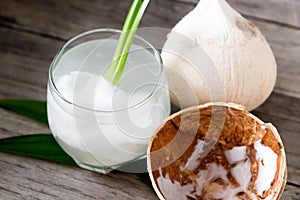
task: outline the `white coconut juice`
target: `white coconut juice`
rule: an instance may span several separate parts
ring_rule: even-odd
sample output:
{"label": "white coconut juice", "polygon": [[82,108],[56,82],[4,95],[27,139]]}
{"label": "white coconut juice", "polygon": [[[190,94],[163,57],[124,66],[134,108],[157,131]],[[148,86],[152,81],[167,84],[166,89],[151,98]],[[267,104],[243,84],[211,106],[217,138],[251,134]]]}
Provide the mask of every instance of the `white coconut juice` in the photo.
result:
{"label": "white coconut juice", "polygon": [[105,79],[105,73],[111,61],[117,42],[113,39],[98,39],[79,44],[65,52],[51,64],[48,88],[47,103],[49,125],[57,141],[70,156],[82,167],[105,173],[108,168],[114,168],[140,157],[145,154],[148,141],[156,128],[170,114],[169,96],[162,67],[159,58],[141,46],[133,45],[129,54],[123,75],[117,87]]}

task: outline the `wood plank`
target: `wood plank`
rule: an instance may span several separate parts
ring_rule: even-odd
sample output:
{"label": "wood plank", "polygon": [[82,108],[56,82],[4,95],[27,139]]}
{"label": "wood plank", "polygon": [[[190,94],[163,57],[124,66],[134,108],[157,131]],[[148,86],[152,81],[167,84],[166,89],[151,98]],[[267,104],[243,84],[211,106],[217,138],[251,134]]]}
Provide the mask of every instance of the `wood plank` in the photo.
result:
{"label": "wood plank", "polygon": [[3,0],[0,3],[1,12],[0,24],[7,26],[32,32],[40,33],[54,38],[58,38],[65,40],[81,32],[92,29],[102,27],[109,27],[113,28],[116,27],[120,28],[123,20],[130,5],[130,1],[123,1],[113,0],[105,1],[89,0],[83,1],[79,0],[63,1],[57,0],[45,1],[25,0],[21,1]]}
{"label": "wood plank", "polygon": [[299,200],[300,198],[300,188],[294,186],[288,185],[287,185],[284,192],[282,198],[281,196],[281,200]]}
{"label": "wood plank", "polygon": [[[35,159],[31,158],[2,153],[0,153],[0,187],[0,199],[51,199],[55,198],[66,199],[158,199],[150,186],[141,182],[137,175],[118,172],[114,172],[108,175],[104,175],[98,174],[77,168]],[[287,200],[299,198],[300,182],[300,163],[297,145],[299,134],[299,118],[291,119],[292,123],[288,121],[290,111],[298,112],[300,106],[297,99],[278,94],[273,94],[269,100],[260,108],[255,112],[259,117],[276,125],[283,138],[287,152],[289,161],[288,173],[289,171],[288,184],[282,198]],[[27,133],[27,131],[34,132],[47,131],[48,129],[44,126],[26,118],[1,109],[0,112],[0,127],[7,129],[9,133],[0,131],[0,135],[5,137],[12,133],[19,135]],[[291,110],[286,110],[284,106],[279,106],[284,102],[291,106]]]}
{"label": "wood plank", "polygon": [[300,184],[299,186],[300,180],[300,172],[299,170],[292,168],[294,167],[289,167],[288,172],[288,184],[293,185],[295,185],[300,188]]}
{"label": "wood plank", "polygon": [[45,125],[43,125],[33,120],[23,116],[19,115],[16,114],[10,111],[0,108],[0,138],[10,137],[24,135],[32,134],[39,133],[37,134],[46,133],[50,133],[50,129]]}
{"label": "wood plank", "polygon": [[63,42],[57,40],[45,37],[39,35],[35,35],[28,33],[21,32],[4,27],[0,27],[0,55],[1,65],[0,77],[7,78],[29,84],[45,87],[47,81],[48,73],[48,69],[52,60],[56,53],[59,49]]}
{"label": "wood plank", "polygon": [[[264,118],[263,114],[266,114],[279,119],[287,120],[291,122],[299,123],[300,121],[300,100],[297,98],[289,97],[281,94],[273,93],[264,104],[257,109],[254,113],[259,114],[256,112],[262,113],[262,118]],[[281,124],[287,128],[294,129],[295,132],[299,132],[300,135],[299,127],[287,125],[282,122]]]}
{"label": "wood plank", "polygon": [[[151,187],[142,182],[137,175],[118,172],[114,172],[108,175],[102,175],[91,172],[75,167],[53,163],[32,158],[3,153],[0,153],[0,199],[57,199],[55,198],[64,199],[129,199],[157,199]],[[49,132],[49,128],[32,120],[9,111],[0,108],[0,138],[22,135],[30,133],[45,133]]]}
{"label": "wood plank", "polygon": [[289,73],[291,74],[300,75],[299,69],[300,57],[299,58],[300,52],[300,30],[295,30],[284,27],[276,26],[278,25],[268,23],[264,21],[260,21],[255,19],[251,19],[260,29],[264,34],[268,40],[275,54],[277,60],[278,66],[278,74],[285,74]]}
{"label": "wood plank", "polygon": [[[31,51],[33,47],[37,49],[35,52],[37,59],[32,65],[49,65],[52,58],[62,42],[57,42],[52,45],[52,41],[58,38],[64,40],[80,32],[98,27],[121,27],[122,20],[129,3],[127,2],[116,3],[116,0],[109,3],[104,0],[100,1],[84,1],[74,0],[63,3],[57,0],[48,1],[52,3],[44,3],[40,1],[33,3],[33,0],[15,1],[1,0],[0,5],[1,11],[0,24],[20,30],[29,31],[38,35],[27,38],[28,34],[20,35],[7,33],[2,31],[2,47],[1,52],[5,50],[13,41],[17,45],[7,49],[13,53],[1,53],[2,66],[10,65],[10,70],[1,71],[5,76],[26,78],[30,77],[31,70],[27,70],[28,76],[22,76],[22,71],[15,70],[15,66],[21,65],[28,62],[27,57],[11,59],[15,52],[23,49],[23,53],[18,53],[21,55],[27,55],[27,51]],[[300,97],[300,71],[298,70],[300,61],[300,31],[294,28],[271,22],[263,18],[258,17],[254,14],[250,15],[246,13],[248,18],[254,22],[263,32],[273,48],[278,64],[278,80],[276,86],[276,91],[289,95]],[[142,26],[152,26],[169,28],[173,27],[180,18],[193,9],[195,3],[190,4],[175,2],[167,0],[160,1],[153,0],[143,19]],[[254,12],[253,10],[258,9],[257,5],[260,1],[253,0],[246,4],[244,0],[243,10],[245,10],[247,4],[249,12],[253,13],[257,12],[262,13],[266,13],[260,10]],[[276,8],[282,8],[282,14],[286,6],[281,1],[275,0],[269,0],[271,5],[276,4]],[[53,17],[53,9],[62,10],[68,10],[68,12],[59,12]],[[28,45],[27,50],[19,47],[24,43]],[[118,10],[118,16],[111,15]],[[233,0],[232,4],[235,7],[237,3]],[[32,12],[32,9],[38,9],[38,12]],[[18,62],[20,63],[11,63],[12,60]],[[35,80],[40,77],[36,77],[30,80]],[[47,74],[45,69],[43,77]],[[40,81],[46,81],[42,77]],[[237,7],[242,6],[238,3]],[[50,37],[47,40],[45,36]],[[42,58],[39,60],[39,54]],[[21,72],[16,74],[13,72]]]}
{"label": "wood plank", "polygon": [[62,44],[62,42],[51,38],[10,29],[4,27],[0,27],[0,59],[1,61],[0,66],[2,70],[0,72],[0,98],[24,98],[41,100],[45,100],[46,96],[46,88],[48,77],[48,71],[51,61]]}
{"label": "wood plank", "polygon": [[80,199],[89,200],[100,199],[141,200],[147,199],[152,200],[157,199],[151,187],[140,181],[137,175],[118,172],[114,172],[108,175],[103,175],[91,172],[75,167],[71,167],[64,165],[57,164],[25,157],[17,156],[9,154],[0,153],[0,198],[3,199],[17,200],[22,199]]}
{"label": "wood plank", "polygon": [[[298,98],[300,98],[300,89],[299,85],[300,81],[300,77],[296,75],[288,74],[278,74],[278,76],[276,86],[276,92],[290,96]],[[288,90],[285,88],[288,87]]]}
{"label": "wood plank", "polygon": [[0,98],[10,98],[29,99],[42,100],[46,100],[46,86],[43,87],[34,85],[33,84],[29,84],[15,80],[0,77]]}
{"label": "wood plank", "polygon": [[[48,70],[51,60],[63,42],[72,36],[80,32],[98,27],[111,27],[120,28],[130,2],[114,0],[73,0],[67,1],[51,0],[45,1],[23,0],[1,0],[0,5],[0,57],[1,61],[0,82],[0,98],[27,98],[44,100],[46,96],[46,87]],[[239,10],[261,28],[274,49],[279,65],[279,79],[275,91],[264,105],[253,112],[263,120],[273,123],[278,129],[284,141],[288,160],[288,183],[282,199],[287,200],[300,200],[300,154],[298,148],[300,129],[300,108],[299,99],[285,96],[277,92],[291,95],[300,94],[299,47],[299,12],[295,13],[289,5],[293,2],[297,11],[300,1],[290,0],[267,0],[263,1],[255,0],[229,0]],[[108,175],[101,175],[74,167],[4,153],[0,153],[0,199],[157,199],[151,187],[140,180],[137,175],[114,172]],[[173,27],[180,18],[190,11],[195,6],[195,0],[189,0],[193,3],[179,2],[185,0],[152,0],[141,26],[153,26],[169,28]],[[31,120],[0,108],[0,138],[31,133],[40,133],[49,132],[48,128]],[[295,15],[293,19],[287,13]]]}
{"label": "wood plank", "polygon": [[300,1],[296,0],[263,0],[265,1],[257,0],[228,0],[229,3],[237,10],[245,15],[263,19],[273,22],[292,27],[299,29],[300,27]]}
{"label": "wood plank", "polygon": [[[252,17],[259,18],[283,25],[296,28],[300,28],[300,2],[297,0],[263,0],[265,1],[257,0],[226,0],[231,6],[244,15],[250,16]],[[194,5],[200,1],[198,0],[174,0],[177,2],[188,3]]]}

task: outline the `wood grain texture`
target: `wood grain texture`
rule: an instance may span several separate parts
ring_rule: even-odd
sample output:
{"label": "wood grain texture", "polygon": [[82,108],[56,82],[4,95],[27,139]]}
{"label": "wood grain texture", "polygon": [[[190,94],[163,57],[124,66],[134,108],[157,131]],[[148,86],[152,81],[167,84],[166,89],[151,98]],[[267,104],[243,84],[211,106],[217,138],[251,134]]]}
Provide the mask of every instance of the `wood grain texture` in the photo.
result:
{"label": "wood grain texture", "polygon": [[[227,0],[236,10],[245,15],[263,19],[268,20],[271,22],[296,28],[300,28],[300,12],[299,14],[300,6],[300,2],[297,0],[263,0],[265,1],[257,0]],[[200,0],[176,0],[174,1],[192,4],[196,4]]]}
{"label": "wood grain texture", "polygon": [[[137,175],[118,172],[114,172],[108,175],[102,175],[77,168],[25,157],[8,154],[0,153],[0,199],[71,199],[146,199],[157,199],[151,187],[140,180]],[[300,155],[298,151],[298,144],[300,129],[299,117],[300,109],[299,100],[294,98],[279,94],[274,93],[265,104],[253,113],[266,122],[271,122],[277,127],[285,145],[288,161],[288,183],[282,199],[287,200],[293,199],[296,200],[300,198]],[[26,118],[1,109],[1,115],[0,132],[0,137],[7,137],[10,135],[21,135],[29,132],[33,133],[48,132],[46,127]],[[284,105],[290,105],[288,110]]]}
{"label": "wood grain texture", "polygon": [[[273,50],[278,64],[278,78],[275,90],[278,92],[291,96],[300,97],[300,90],[298,86],[300,85],[299,71],[300,63],[300,1],[296,0],[263,0],[265,1],[257,0],[228,0],[231,6],[241,13],[245,17],[254,23],[262,32],[265,35]],[[190,9],[191,11],[199,0],[174,0],[178,3],[173,5],[178,8],[173,10],[177,10],[183,17]]]}
{"label": "wood grain texture", "polygon": [[9,98],[9,97],[20,98],[23,96],[23,98],[45,99],[47,79],[48,79],[48,71],[51,61],[62,44],[62,42],[55,39],[50,38],[19,31],[4,27],[0,27],[0,55],[1,65],[0,78],[1,82],[0,89],[0,97],[4,97]]}
{"label": "wood grain texture", "polygon": [[[78,0],[66,1],[62,3],[58,0],[39,1],[35,0],[12,1],[8,0],[2,0],[0,3],[1,12],[0,17],[0,24],[3,26],[41,36],[48,37],[60,41],[64,41],[73,36],[81,32],[91,29],[102,27],[120,28],[129,6],[129,2],[114,0],[110,1],[106,0],[92,0],[82,1]],[[278,80],[276,86],[276,91],[285,94],[293,96],[300,97],[300,89],[296,86],[300,85],[300,73],[298,69],[300,64],[300,15],[300,2],[296,0],[269,0],[265,1],[255,0],[229,0],[230,4],[258,26],[266,37],[274,51],[278,65]],[[141,26],[150,27],[158,27],[171,28],[186,14],[195,7],[197,0],[152,0],[143,20]],[[49,55],[53,57],[55,53],[50,49]],[[44,52],[48,49],[46,39]],[[118,15],[111,15],[117,11]],[[63,11],[68,10],[68,12]]]}
{"label": "wood grain texture", "polygon": [[[61,45],[69,38],[81,32],[92,29],[102,27],[121,28],[123,20],[129,7],[130,1],[110,0],[43,0],[0,0],[0,98],[23,98],[45,100],[49,65]],[[283,139],[287,153],[288,165],[288,183],[282,199],[287,200],[300,200],[300,154],[299,150],[300,128],[300,99],[300,71],[299,67],[300,43],[300,22],[299,18],[300,10],[300,0],[229,0],[233,7],[241,12],[258,26],[266,36],[275,53],[278,64],[278,80],[275,91],[264,105],[253,112],[264,121],[273,123],[278,129]],[[151,187],[140,180],[138,175],[115,172],[108,175],[102,175],[77,168],[15,155],[0,153],[0,199],[8,200],[13,199],[157,199]],[[143,19],[141,26],[145,27],[154,26],[158,27],[171,28],[186,14],[193,9],[197,0],[152,0],[150,5]],[[48,128],[31,120],[0,108],[0,138],[33,133],[45,133],[50,132]]]}
{"label": "wood grain texture", "polygon": [[1,112],[0,119],[0,138],[3,138],[17,136],[29,134],[33,134],[38,133],[36,134],[43,133],[50,133],[50,129],[45,125],[43,125],[33,120],[23,116],[19,115],[16,114],[10,111],[8,111],[2,108],[0,108],[0,114]]}
{"label": "wood grain texture", "polygon": [[299,14],[300,6],[300,2],[297,0],[263,0],[265,1],[257,0],[228,0],[229,3],[234,5],[237,10],[247,16],[252,16],[266,20],[270,21],[272,23],[278,24],[282,26],[287,26],[292,28],[299,29],[300,27],[300,12]]}
{"label": "wood grain texture", "polygon": [[79,199],[90,200],[99,199],[103,200],[110,199],[127,200],[125,199],[140,200],[147,199],[151,200],[158,199],[150,187],[141,181],[136,175],[118,172],[114,172],[108,175],[103,175],[91,172],[74,167],[67,166],[29,158],[0,153],[0,181],[0,198],[4,200],[9,199],[14,199],[18,200],[23,199],[40,199],[44,200],[51,199]]}

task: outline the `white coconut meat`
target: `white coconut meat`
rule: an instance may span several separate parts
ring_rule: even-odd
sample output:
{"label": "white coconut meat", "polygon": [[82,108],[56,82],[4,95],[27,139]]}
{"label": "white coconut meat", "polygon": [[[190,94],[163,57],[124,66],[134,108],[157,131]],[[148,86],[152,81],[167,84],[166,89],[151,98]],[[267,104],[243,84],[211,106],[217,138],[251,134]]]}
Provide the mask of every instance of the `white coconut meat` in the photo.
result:
{"label": "white coconut meat", "polygon": [[[166,199],[173,199],[175,195],[179,199],[186,199],[186,193],[196,193],[199,195],[204,195],[205,198],[210,199],[239,200],[238,193],[245,193],[254,200],[258,200],[258,196],[262,196],[264,191],[267,191],[271,186],[271,184],[275,177],[277,162],[277,155],[273,152],[271,148],[265,146],[259,141],[255,143],[255,148],[257,152],[256,158],[259,163],[259,171],[257,180],[255,182],[255,187],[257,191],[257,194],[248,189],[251,178],[251,163],[250,159],[247,155],[247,146],[239,147],[235,147],[231,150],[226,151],[225,154],[228,160],[232,164],[236,164],[230,171],[240,186],[233,185],[228,179],[227,175],[229,171],[225,169],[222,165],[218,165],[214,163],[210,164],[209,165],[207,170],[200,170],[197,175],[197,183],[196,192],[193,184],[188,184],[182,187],[179,182],[172,182],[170,179],[168,173],[164,178],[160,169],[160,176],[157,180],[158,186]],[[210,183],[217,179],[222,180],[222,184],[218,184]],[[272,193],[264,199],[272,199],[275,193]],[[190,158],[194,159],[196,154],[198,154],[198,149],[197,149]],[[202,194],[204,190],[207,194]],[[196,196],[191,195],[196,200]],[[175,190],[177,194],[173,194]],[[185,171],[185,168],[181,169]],[[186,166],[190,163],[188,162]]]}
{"label": "white coconut meat", "polygon": [[[226,104],[226,115],[223,128],[217,140],[209,154],[204,154],[207,143],[204,138],[207,133],[207,124],[211,123],[212,109],[215,105],[215,114],[221,111],[221,104],[213,103],[195,107],[181,111],[169,117],[162,126],[158,128],[149,145],[148,152],[148,168],[151,180],[155,190],[161,200],[174,200],[178,199],[183,200],[211,199],[230,200],[278,200],[282,193],[286,179],[286,163],[285,154],[281,140],[275,127],[270,124],[266,124],[240,107],[233,104]],[[192,127],[178,128],[182,122],[182,116],[190,116],[190,121],[199,120],[199,125],[193,123],[198,126],[197,134],[191,132]],[[184,148],[181,157],[176,157],[178,150],[189,140],[183,139],[184,134],[193,141],[188,148]],[[197,109],[199,117],[194,116]],[[160,155],[168,155],[165,159]],[[176,138],[182,139],[176,142]]]}
{"label": "white coconut meat", "polygon": [[256,189],[259,195],[263,196],[263,193],[269,189],[276,174],[276,172],[277,168],[273,166],[277,166],[277,157],[276,153],[273,152],[271,148],[265,146],[260,142],[262,141],[259,141],[255,143],[255,150],[257,151],[256,156],[257,162],[258,160],[259,166],[258,177],[256,181]]}
{"label": "white coconut meat", "polygon": [[[162,51],[162,59],[167,69],[167,73],[172,101],[177,106],[183,108],[204,103],[222,101],[233,102],[238,104],[245,105],[247,110],[251,111],[263,103],[270,94],[274,87],[277,73],[277,67],[273,52],[262,33],[249,21],[244,18],[237,12],[229,6],[225,0],[201,0],[194,10],[187,15],[174,27],[169,35]],[[221,84],[213,84],[211,78],[220,79]],[[188,55],[199,55],[198,59],[190,59]],[[214,96],[215,93],[224,95]],[[209,58],[212,64],[207,61]]]}

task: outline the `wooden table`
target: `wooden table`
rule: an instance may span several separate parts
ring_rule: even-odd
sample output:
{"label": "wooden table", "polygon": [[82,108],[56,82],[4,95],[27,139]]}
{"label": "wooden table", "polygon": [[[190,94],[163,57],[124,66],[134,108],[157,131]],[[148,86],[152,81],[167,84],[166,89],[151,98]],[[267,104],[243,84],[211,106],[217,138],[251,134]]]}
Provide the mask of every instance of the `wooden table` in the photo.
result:
{"label": "wooden table", "polygon": [[[0,63],[1,67],[0,78],[0,98],[23,98],[45,100],[46,96],[46,87],[49,64],[61,45],[70,37],[87,30],[102,27],[120,28],[131,1],[117,0],[0,0]],[[271,44],[276,56],[278,64],[278,81],[274,92],[264,105],[253,112],[263,120],[271,122],[277,126],[285,144],[288,160],[288,182],[282,199],[289,200],[300,200],[300,194],[300,89],[300,1],[294,0],[229,0],[233,7],[241,12],[261,29]],[[36,159],[4,153],[0,153],[0,199],[133,199],[158,199],[149,184],[142,182],[139,175],[116,172],[106,175],[99,174],[77,168]],[[196,0],[152,0],[142,22],[141,26],[145,27],[150,26],[169,28],[173,27],[177,21],[195,6]],[[48,128],[27,118],[0,108],[0,138],[35,133],[50,133]]]}

